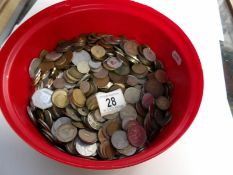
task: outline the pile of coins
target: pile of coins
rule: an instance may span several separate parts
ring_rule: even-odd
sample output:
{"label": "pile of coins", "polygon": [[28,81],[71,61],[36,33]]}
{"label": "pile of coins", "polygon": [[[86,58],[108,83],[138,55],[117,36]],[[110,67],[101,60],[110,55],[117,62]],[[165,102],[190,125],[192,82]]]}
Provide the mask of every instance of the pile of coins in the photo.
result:
{"label": "pile of coins", "polygon": [[[72,155],[91,159],[106,160],[118,159],[133,155],[141,151],[160,133],[162,128],[170,122],[171,118],[171,114],[169,110],[171,103],[171,96],[172,84],[168,79],[162,63],[157,59],[155,54],[151,48],[144,44],[138,44],[136,41],[127,39],[123,36],[117,37],[112,35],[91,33],[89,34],[82,34],[72,40],[59,42],[54,50],[50,52],[42,50],[39,57],[32,60],[29,69],[29,74],[32,80],[32,84],[35,89],[30,100],[27,110],[30,118],[44,136],[57,148]],[[113,113],[107,114],[102,113],[96,94],[100,93],[120,92],[123,96],[125,104],[119,111]],[[108,107],[117,106],[117,102],[112,97]]]}

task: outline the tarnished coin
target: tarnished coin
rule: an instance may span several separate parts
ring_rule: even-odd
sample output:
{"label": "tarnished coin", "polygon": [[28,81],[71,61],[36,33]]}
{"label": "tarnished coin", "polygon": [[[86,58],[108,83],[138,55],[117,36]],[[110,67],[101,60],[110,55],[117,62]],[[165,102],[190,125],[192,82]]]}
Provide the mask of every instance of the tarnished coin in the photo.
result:
{"label": "tarnished coin", "polygon": [[85,107],[81,107],[83,108],[78,108],[77,111],[80,116],[85,117],[87,116],[89,112],[87,108]]}
{"label": "tarnished coin", "polygon": [[127,54],[131,56],[136,56],[138,54],[138,50],[137,49],[138,45],[135,41],[131,40],[127,40],[124,44],[124,50],[126,53]]}
{"label": "tarnished coin", "polygon": [[94,77],[100,79],[106,78],[108,75],[108,71],[107,70],[103,68],[103,69],[100,70],[100,71],[93,74]]}
{"label": "tarnished coin", "polygon": [[81,121],[81,118],[77,115],[76,110],[74,110],[71,106],[67,106],[65,109],[65,115],[69,117],[73,120],[76,121]]}
{"label": "tarnished coin", "polygon": [[145,90],[145,91],[150,93],[155,97],[157,97],[163,95],[164,91],[164,87],[163,87],[162,83],[159,82],[155,79],[149,79],[145,84],[144,86]]}
{"label": "tarnished coin", "polygon": [[65,149],[66,147],[67,152],[73,155],[76,155],[77,153],[77,151],[75,145],[74,140],[65,144]]}
{"label": "tarnished coin", "polygon": [[138,102],[140,99],[140,93],[141,93],[139,89],[132,87],[128,88],[127,88],[124,93],[124,95],[126,102],[130,104],[134,104]]}
{"label": "tarnished coin", "polygon": [[57,119],[53,124],[52,128],[52,132],[55,137],[61,142],[66,142],[64,143],[72,141],[76,136],[77,134],[77,128],[71,124],[71,120],[69,118],[64,117]]}
{"label": "tarnished coin", "polygon": [[139,124],[135,125],[130,125],[132,126],[128,127],[127,134],[128,139],[131,145],[136,147],[140,147],[144,145],[147,139],[146,132],[144,128]]}
{"label": "tarnished coin", "polygon": [[80,90],[85,94],[87,94],[90,90],[91,86],[89,82],[87,81],[82,81],[80,84]]}
{"label": "tarnished coin", "polygon": [[143,54],[146,59],[151,62],[155,61],[156,60],[156,56],[152,49],[148,47],[147,47],[143,49]]}
{"label": "tarnished coin", "polygon": [[123,130],[127,131],[129,122],[135,120],[135,117],[126,117],[128,118],[124,118],[122,121],[122,126],[121,126]]}
{"label": "tarnished coin", "polygon": [[137,113],[141,116],[145,117],[147,111],[143,108],[141,101],[140,100],[137,104],[136,102],[136,107],[135,105]]}
{"label": "tarnished coin", "polygon": [[91,144],[97,142],[97,133],[86,129],[81,129],[78,131],[78,135],[81,140],[86,143]]}
{"label": "tarnished coin", "polygon": [[136,120],[137,116],[137,113],[135,109],[132,105],[128,104],[120,111],[120,116],[122,120],[125,118],[129,118],[127,117],[131,118],[135,118]]}
{"label": "tarnished coin", "polygon": [[55,90],[52,96],[52,101],[54,105],[60,108],[65,108],[69,103],[68,98],[68,94],[67,90],[63,89],[59,89]]}
{"label": "tarnished coin", "polygon": [[65,80],[62,78],[56,78],[53,82],[53,84],[54,88],[59,89],[63,89],[65,86]]}
{"label": "tarnished coin", "polygon": [[132,67],[132,71],[137,74],[142,75],[142,74],[146,74],[148,71],[147,67],[145,65],[138,63],[140,64],[134,64]]}
{"label": "tarnished coin", "polygon": [[41,131],[44,136],[52,143],[55,143],[56,141],[56,140],[52,134],[47,130],[43,128],[42,127]]}
{"label": "tarnished coin", "polygon": [[91,50],[91,54],[98,60],[102,60],[104,57],[106,53],[105,49],[101,46],[97,45],[96,45],[92,47]]}
{"label": "tarnished coin", "polygon": [[153,95],[149,93],[145,93],[142,98],[142,105],[145,109],[149,109],[149,107],[153,102],[154,104],[154,96]]}
{"label": "tarnished coin", "polygon": [[128,75],[127,78],[127,79],[126,83],[130,86],[136,86],[139,82],[138,78],[132,75]]}
{"label": "tarnished coin", "polygon": [[168,79],[167,75],[165,71],[161,69],[160,69],[156,70],[156,72],[154,74],[155,78],[160,82],[162,83],[166,83],[168,80]]}
{"label": "tarnished coin", "polygon": [[45,57],[46,60],[49,61],[55,61],[59,59],[62,55],[62,53],[58,53],[58,52],[53,51],[48,53],[47,53]]}
{"label": "tarnished coin", "polygon": [[41,109],[46,109],[51,107],[52,105],[51,97],[53,93],[53,91],[49,89],[45,88],[41,88],[43,89],[36,90],[32,96],[32,101],[34,105],[35,106]]}
{"label": "tarnished coin", "polygon": [[114,70],[114,72],[120,75],[128,75],[130,73],[130,69],[128,64],[122,64],[122,66],[117,69]]}
{"label": "tarnished coin", "polygon": [[89,156],[95,155],[97,150],[97,143],[91,144],[83,143],[85,142],[81,141],[77,136],[74,143],[75,143],[75,145],[76,149],[79,154],[86,157]]}
{"label": "tarnished coin", "polygon": [[83,124],[83,122],[72,121],[72,124],[76,127],[80,129],[83,129],[87,127]]}
{"label": "tarnished coin", "polygon": [[126,148],[122,149],[120,149],[116,150],[121,154],[125,155],[126,156],[131,156],[135,154],[137,150],[137,148],[133,146],[132,146],[129,144]]}
{"label": "tarnished coin", "polygon": [[54,118],[51,112],[49,111],[51,110],[44,110],[44,119],[45,123],[50,127],[48,128],[51,128],[53,123],[53,118]]}
{"label": "tarnished coin", "polygon": [[127,80],[127,76],[121,75],[119,75],[113,72],[109,72],[109,77],[113,83],[116,83],[125,84],[126,80]]}
{"label": "tarnished coin", "polygon": [[114,148],[118,149],[122,149],[126,148],[129,144],[127,137],[127,135],[125,131],[121,130],[118,130],[114,132],[111,138],[111,142],[114,147]]}
{"label": "tarnished coin", "polygon": [[88,63],[91,59],[91,58],[90,54],[86,51],[84,50],[82,50],[78,52],[73,52],[72,62],[74,65],[78,65],[78,64],[80,61],[84,61]]}
{"label": "tarnished coin", "polygon": [[38,72],[39,66],[42,60],[39,58],[34,58],[31,62],[29,66],[29,74],[32,79],[33,79],[37,76],[36,75],[37,70]]}
{"label": "tarnished coin", "polygon": [[94,78],[94,81],[98,88],[102,88],[106,87],[110,80],[108,76],[107,77],[99,79],[100,78]]}
{"label": "tarnished coin", "polygon": [[120,67],[122,64],[124,62],[116,57],[109,57],[109,58],[105,60],[108,66],[114,69],[116,69]]}
{"label": "tarnished coin", "polygon": [[158,108],[162,110],[167,110],[170,106],[170,100],[167,98],[163,96],[158,96],[160,97],[156,98],[155,102]]}
{"label": "tarnished coin", "polygon": [[110,120],[106,123],[108,123],[106,126],[106,131],[109,136],[113,136],[111,135],[116,131],[121,129],[121,127],[120,120],[116,119],[112,119],[114,120]]}
{"label": "tarnished coin", "polygon": [[79,72],[85,74],[89,72],[90,70],[90,66],[89,68],[88,62],[84,61],[80,61],[77,65],[77,68]]}

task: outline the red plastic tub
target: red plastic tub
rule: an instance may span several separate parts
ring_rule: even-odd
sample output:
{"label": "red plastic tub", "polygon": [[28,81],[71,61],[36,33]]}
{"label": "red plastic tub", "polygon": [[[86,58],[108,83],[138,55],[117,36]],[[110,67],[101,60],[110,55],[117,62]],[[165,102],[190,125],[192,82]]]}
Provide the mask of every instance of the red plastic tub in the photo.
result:
{"label": "red plastic tub", "polygon": [[[71,165],[84,168],[97,169],[110,169],[127,167],[138,164],[154,157],[166,150],[180,138],[191,124],[196,115],[201,102],[203,90],[203,77],[201,65],[197,54],[193,46],[188,38],[179,27],[166,17],[149,7],[133,2],[126,0],[68,0],[52,6],[42,11],[31,18],[18,28],[10,37],[0,52],[0,81],[1,109],[7,121],[19,136],[36,150],[49,157],[58,161]],[[31,60],[38,55],[42,49],[52,50],[59,39],[70,39],[78,34],[92,32],[108,33],[116,35],[123,34],[142,43],[147,43],[156,52],[158,57],[164,64],[168,74],[169,78],[174,84],[174,88],[172,97],[173,101],[171,109],[173,115],[173,119],[170,124],[166,126],[156,140],[144,151],[131,157],[119,160],[104,161],[90,160],[72,156],[62,152],[55,148],[39,133],[30,120],[26,112],[26,107],[32,92],[31,83],[28,72],[28,68]]]}

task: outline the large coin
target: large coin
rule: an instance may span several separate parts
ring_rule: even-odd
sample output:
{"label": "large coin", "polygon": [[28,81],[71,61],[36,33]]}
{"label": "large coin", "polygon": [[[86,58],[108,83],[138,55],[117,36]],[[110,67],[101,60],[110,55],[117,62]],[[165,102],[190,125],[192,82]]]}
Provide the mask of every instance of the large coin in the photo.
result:
{"label": "large coin", "polygon": [[95,155],[97,150],[97,145],[96,143],[92,144],[89,144],[85,143],[82,141],[77,137],[76,137],[75,141],[75,145],[77,152],[81,155],[86,157],[89,156]]}
{"label": "large coin", "polygon": [[124,93],[124,96],[127,103],[132,104],[136,104],[140,99],[140,93],[141,93],[139,89],[132,87],[128,88],[127,88]]}
{"label": "large coin", "polygon": [[41,88],[43,89],[40,89],[34,92],[34,94],[32,96],[32,101],[34,105],[35,106],[41,109],[46,109],[51,107],[52,105],[51,97],[53,93],[53,91],[49,89],[45,88]]}
{"label": "large coin", "polygon": [[118,130],[114,132],[111,138],[111,142],[113,146],[117,149],[122,149],[126,148],[129,144],[127,137],[127,135],[125,131],[121,130]]}

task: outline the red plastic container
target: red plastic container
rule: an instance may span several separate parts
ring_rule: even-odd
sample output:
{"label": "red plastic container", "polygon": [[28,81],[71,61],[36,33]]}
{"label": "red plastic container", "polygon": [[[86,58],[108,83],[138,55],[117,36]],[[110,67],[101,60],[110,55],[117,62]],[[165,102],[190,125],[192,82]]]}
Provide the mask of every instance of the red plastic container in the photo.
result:
{"label": "red plastic container", "polygon": [[[121,168],[135,165],[152,158],[156,156],[164,151],[180,138],[191,124],[199,108],[201,102],[203,90],[203,76],[200,62],[197,54],[191,42],[178,26],[166,17],[149,7],[133,2],[126,0],[68,0],[52,6],[42,11],[31,18],[18,28],[10,37],[0,52],[0,81],[1,109],[8,122],[19,136],[36,150],[49,157],[58,161],[71,165],[84,168],[97,169],[108,169]],[[151,145],[151,146],[144,151],[131,157],[119,160],[103,161],[90,160],[72,156],[62,152],[55,148],[39,133],[30,120],[26,112],[26,107],[32,92],[31,82],[29,77],[28,70],[29,65],[32,58],[37,57],[42,49],[52,50],[59,39],[70,39],[78,34],[92,32],[108,33],[116,35],[123,34],[142,43],[146,43],[154,49],[158,57],[164,64],[168,74],[169,78],[174,84],[172,108],[173,119],[171,122]]]}

